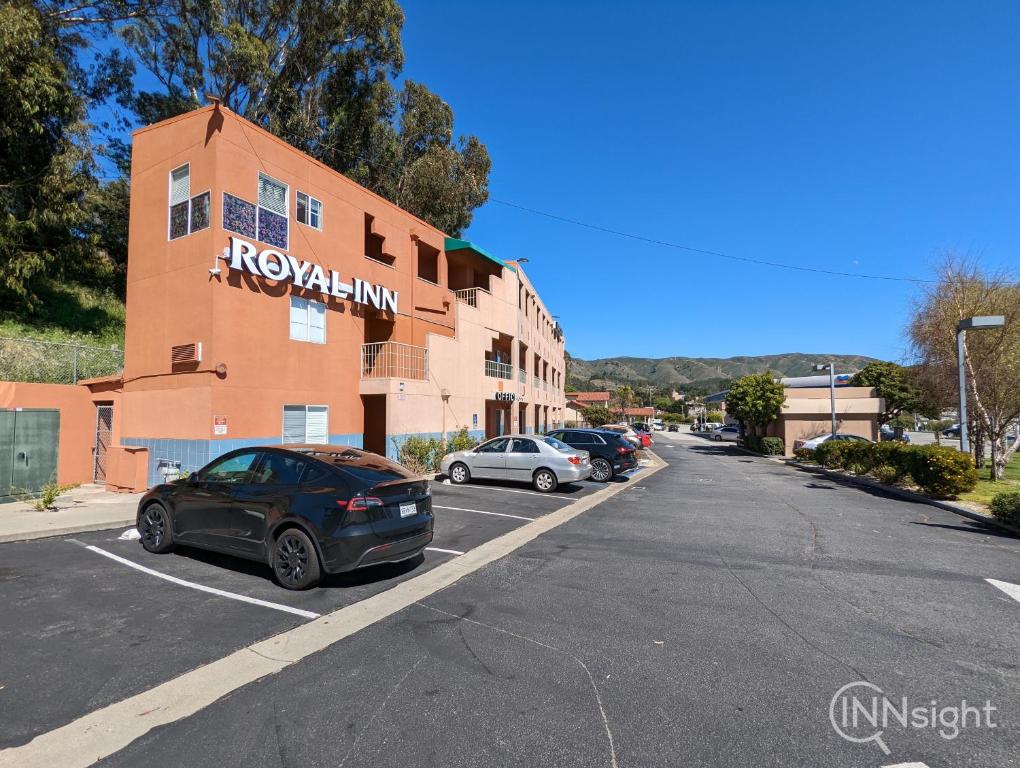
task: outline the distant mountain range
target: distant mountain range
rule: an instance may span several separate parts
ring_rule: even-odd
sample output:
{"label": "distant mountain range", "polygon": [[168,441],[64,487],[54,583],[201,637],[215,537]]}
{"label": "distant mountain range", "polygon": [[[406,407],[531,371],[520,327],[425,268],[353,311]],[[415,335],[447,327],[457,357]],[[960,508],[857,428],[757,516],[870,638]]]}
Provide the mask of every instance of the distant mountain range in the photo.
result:
{"label": "distant mountain range", "polygon": [[623,384],[634,386],[676,387],[683,390],[699,390],[710,391],[725,387],[726,382],[748,374],[770,371],[789,377],[813,375],[813,364],[831,361],[835,363],[837,372],[856,372],[875,359],[867,356],[796,353],[759,356],[742,356],[727,358],[700,358],[678,357],[661,358],[617,357],[587,360],[572,357],[568,365],[568,388],[604,389]]}

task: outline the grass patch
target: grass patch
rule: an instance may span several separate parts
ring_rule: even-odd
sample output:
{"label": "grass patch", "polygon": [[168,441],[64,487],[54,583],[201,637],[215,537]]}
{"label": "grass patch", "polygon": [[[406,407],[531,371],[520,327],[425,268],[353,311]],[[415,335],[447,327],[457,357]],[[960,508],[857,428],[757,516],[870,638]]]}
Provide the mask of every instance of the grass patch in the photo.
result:
{"label": "grass patch", "polygon": [[990,481],[990,468],[979,469],[980,477],[977,487],[973,491],[959,495],[960,500],[977,503],[987,506],[995,495],[1003,491],[1020,490],[1020,451],[1012,457],[1010,462],[1006,467],[1003,479],[997,482]]}
{"label": "grass patch", "polygon": [[0,309],[0,336],[62,342],[76,342],[106,347],[114,345],[123,350],[124,341],[125,307],[123,301],[112,292],[72,283],[62,284],[51,282],[39,291],[41,304],[33,314]]}

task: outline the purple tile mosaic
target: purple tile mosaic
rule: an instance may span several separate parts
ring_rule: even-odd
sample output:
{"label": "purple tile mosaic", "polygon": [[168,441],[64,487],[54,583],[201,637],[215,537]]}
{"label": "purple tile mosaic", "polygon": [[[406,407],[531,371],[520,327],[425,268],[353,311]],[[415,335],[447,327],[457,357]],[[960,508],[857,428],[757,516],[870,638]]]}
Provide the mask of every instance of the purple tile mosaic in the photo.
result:
{"label": "purple tile mosaic", "polygon": [[258,217],[258,240],[269,245],[285,250],[288,244],[288,218],[260,207]]}
{"label": "purple tile mosaic", "polygon": [[253,239],[256,239],[256,205],[224,192],[223,199],[223,228]]}
{"label": "purple tile mosaic", "polygon": [[170,239],[174,239],[188,235],[189,217],[189,202],[185,201],[170,207]]}
{"label": "purple tile mosaic", "polygon": [[190,229],[191,233],[208,228],[210,224],[210,193],[207,192],[200,195],[193,197],[191,201]]}

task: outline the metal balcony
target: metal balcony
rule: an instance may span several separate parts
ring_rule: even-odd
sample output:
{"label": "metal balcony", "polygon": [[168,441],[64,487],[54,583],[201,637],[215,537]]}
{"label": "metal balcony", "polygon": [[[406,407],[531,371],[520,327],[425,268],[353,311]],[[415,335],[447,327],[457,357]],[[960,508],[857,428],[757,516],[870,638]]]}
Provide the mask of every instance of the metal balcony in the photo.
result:
{"label": "metal balcony", "polygon": [[485,360],[485,375],[488,377],[498,378],[508,380],[512,380],[512,368],[511,364],[498,362],[490,360]]}
{"label": "metal balcony", "polygon": [[361,345],[361,379],[396,378],[414,380],[428,380],[428,349],[416,346],[395,342],[375,342]]}

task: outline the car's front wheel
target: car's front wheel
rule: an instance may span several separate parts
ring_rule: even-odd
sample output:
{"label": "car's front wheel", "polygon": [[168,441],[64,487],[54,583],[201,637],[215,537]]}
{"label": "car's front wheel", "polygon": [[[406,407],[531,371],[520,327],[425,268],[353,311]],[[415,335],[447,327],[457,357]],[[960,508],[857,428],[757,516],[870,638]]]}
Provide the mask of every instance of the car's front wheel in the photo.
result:
{"label": "car's front wheel", "polygon": [[534,474],[533,482],[534,488],[540,492],[546,493],[554,491],[559,483],[554,473],[546,469],[541,469]]}
{"label": "car's front wheel", "polygon": [[607,482],[613,478],[613,469],[609,461],[604,458],[599,457],[591,460],[592,475],[592,479],[598,482]]}
{"label": "car's front wheel", "polygon": [[299,590],[309,588],[319,581],[321,574],[320,564],[317,553],[309,537],[301,530],[293,528],[285,531],[278,537],[273,548],[272,565],[274,573],[280,585],[288,589]]}
{"label": "car's front wheel", "polygon": [[470,472],[465,464],[459,462],[452,465],[449,472],[450,481],[454,484],[464,484],[468,482],[470,478]]}
{"label": "car's front wheel", "polygon": [[137,525],[143,547],[150,552],[160,554],[170,551],[173,547],[173,538],[172,527],[169,515],[164,506],[158,502],[153,502],[145,508]]}

